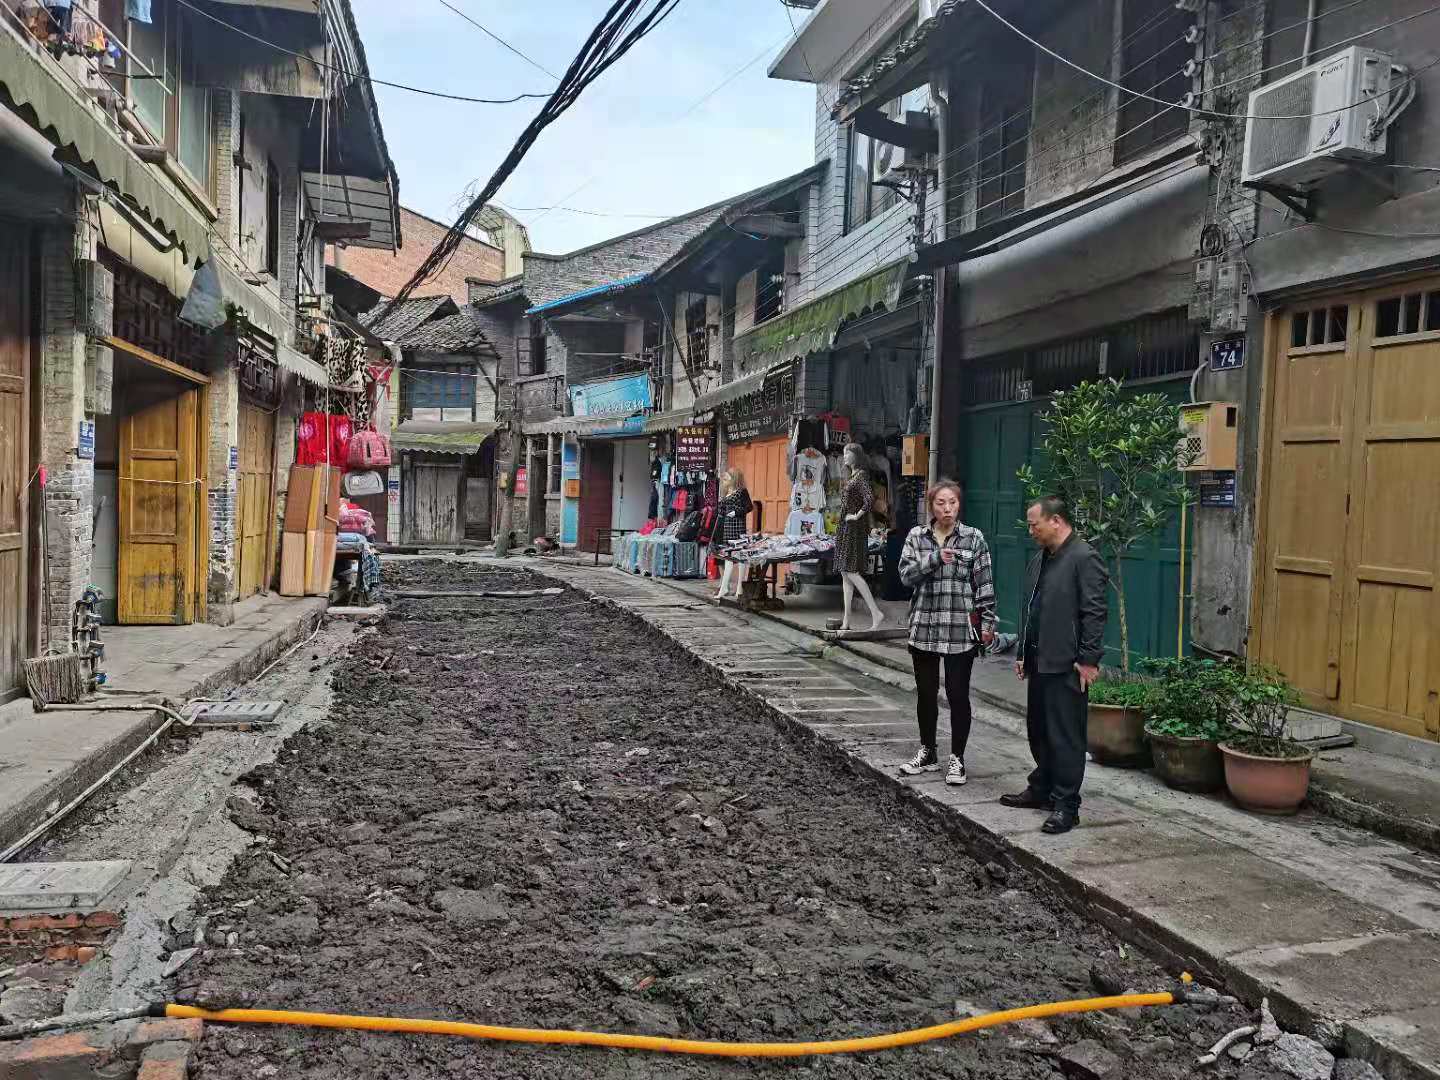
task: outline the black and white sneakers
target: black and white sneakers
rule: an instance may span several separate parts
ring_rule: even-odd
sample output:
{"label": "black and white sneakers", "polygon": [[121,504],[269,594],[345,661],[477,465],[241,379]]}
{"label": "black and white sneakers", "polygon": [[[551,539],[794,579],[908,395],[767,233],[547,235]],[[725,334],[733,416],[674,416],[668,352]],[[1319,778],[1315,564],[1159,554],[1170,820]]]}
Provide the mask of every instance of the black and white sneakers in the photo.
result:
{"label": "black and white sneakers", "polygon": [[939,761],[934,748],[922,746],[911,760],[900,766],[900,772],[905,775],[918,775],[922,773],[937,771],[940,767]]}
{"label": "black and white sneakers", "polygon": [[963,786],[967,781],[966,769],[963,761],[960,757],[951,754],[945,777],[945,784],[952,786]]}

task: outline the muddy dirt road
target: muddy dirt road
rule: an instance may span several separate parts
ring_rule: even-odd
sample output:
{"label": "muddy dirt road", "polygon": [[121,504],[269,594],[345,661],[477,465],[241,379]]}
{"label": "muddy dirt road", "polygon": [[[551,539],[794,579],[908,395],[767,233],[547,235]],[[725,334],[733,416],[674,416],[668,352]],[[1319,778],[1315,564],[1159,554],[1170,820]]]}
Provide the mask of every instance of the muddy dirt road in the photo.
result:
{"label": "muddy dirt road", "polygon": [[[181,1000],[751,1040],[821,1039],[883,1032],[946,1021],[958,1012],[1091,995],[1096,964],[1126,987],[1162,988],[1166,975],[1019,878],[980,866],[892,793],[810,756],[743,698],[629,617],[572,592],[540,599],[402,599],[337,669],[332,716],[291,739],[278,759],[245,780],[254,805],[231,804],[255,843],[203,902],[228,948],[212,949],[185,969]],[[1021,1079],[1087,1074],[1066,1057],[1091,1057],[1126,1077],[1191,1077],[1198,1048],[1246,1018],[1175,1009],[1051,1022],[879,1055],[759,1063],[288,1029],[207,1029],[199,1075],[205,1078],[434,1078],[715,1077],[754,1074]],[[433,586],[448,582],[504,588],[548,583],[524,573],[453,563],[387,564],[387,583]],[[1207,1075],[1236,1077],[1243,1069],[1228,1060]],[[1247,1067],[1244,1080],[1267,1080],[1269,1073]]]}

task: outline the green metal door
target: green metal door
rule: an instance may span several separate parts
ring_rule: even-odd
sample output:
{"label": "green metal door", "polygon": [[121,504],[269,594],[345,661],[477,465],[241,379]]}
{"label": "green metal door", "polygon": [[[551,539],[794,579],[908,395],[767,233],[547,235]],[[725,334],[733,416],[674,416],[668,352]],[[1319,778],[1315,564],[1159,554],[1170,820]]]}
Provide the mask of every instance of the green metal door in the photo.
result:
{"label": "green metal door", "polygon": [[[1001,629],[1017,633],[1023,603],[1024,569],[1035,548],[1024,526],[1025,494],[1015,474],[1023,464],[1038,463],[1041,420],[1049,399],[974,407],[965,413],[965,431],[962,440],[961,480],[964,490],[962,513],[965,522],[982,530],[991,546]],[[1132,657],[1176,655],[1180,628],[1179,526],[1178,514],[1160,536],[1131,550],[1123,566],[1127,597]],[[1107,664],[1121,664],[1119,622],[1112,589],[1107,634]],[[1177,402],[1184,400],[1188,387],[1185,379],[1144,386],[1145,391],[1164,393]],[[1193,549],[1193,512],[1187,520],[1187,564]],[[1189,600],[1185,604],[1185,647],[1188,651]],[[1190,573],[1187,566],[1186,585],[1189,592]]]}

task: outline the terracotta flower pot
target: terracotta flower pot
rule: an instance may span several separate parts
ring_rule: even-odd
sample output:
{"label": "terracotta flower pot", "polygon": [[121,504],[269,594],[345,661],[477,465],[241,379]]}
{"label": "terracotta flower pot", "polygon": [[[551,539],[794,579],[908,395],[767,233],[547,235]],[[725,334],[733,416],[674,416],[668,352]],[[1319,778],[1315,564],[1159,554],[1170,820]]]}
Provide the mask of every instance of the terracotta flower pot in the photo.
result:
{"label": "terracotta flower pot", "polygon": [[1283,758],[1263,757],[1239,750],[1226,743],[1220,743],[1219,750],[1223,756],[1226,786],[1235,802],[1243,808],[1257,813],[1280,816],[1295,814],[1308,792],[1313,752],[1305,750],[1302,756]]}
{"label": "terracotta flower pot", "polygon": [[1145,715],[1140,709],[1091,703],[1088,707],[1087,747],[1094,761],[1100,764],[1123,767],[1142,767],[1149,764],[1149,749],[1145,736]]}
{"label": "terracotta flower pot", "polygon": [[1215,741],[1203,738],[1174,736],[1156,732],[1147,725],[1145,732],[1149,740],[1156,773],[1167,786],[1182,791],[1204,793],[1218,791],[1225,783],[1224,764],[1218,745]]}

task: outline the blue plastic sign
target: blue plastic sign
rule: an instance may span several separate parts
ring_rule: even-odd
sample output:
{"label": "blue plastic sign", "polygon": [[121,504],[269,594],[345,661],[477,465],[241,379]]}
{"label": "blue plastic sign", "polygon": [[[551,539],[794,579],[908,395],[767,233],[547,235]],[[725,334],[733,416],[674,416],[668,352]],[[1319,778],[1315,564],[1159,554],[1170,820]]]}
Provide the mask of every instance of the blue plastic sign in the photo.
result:
{"label": "blue plastic sign", "polygon": [[238,447],[232,444],[229,449],[229,468],[232,472],[238,469]]}
{"label": "blue plastic sign", "polygon": [[633,375],[570,387],[570,393],[574,417],[629,417],[651,408],[653,403],[649,373],[639,373]]}
{"label": "blue plastic sign", "polygon": [[77,457],[81,459],[92,460],[95,456],[95,423],[91,421],[80,421],[79,425],[76,451]]}
{"label": "blue plastic sign", "polygon": [[1210,367],[1212,371],[1238,370],[1244,367],[1245,339],[1241,337],[1216,341],[1211,344],[1211,358]]}

